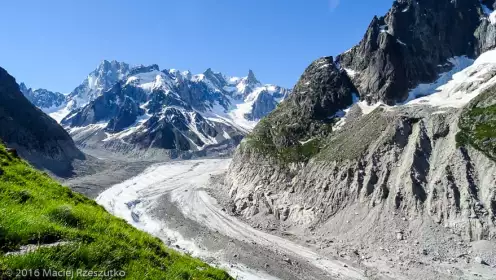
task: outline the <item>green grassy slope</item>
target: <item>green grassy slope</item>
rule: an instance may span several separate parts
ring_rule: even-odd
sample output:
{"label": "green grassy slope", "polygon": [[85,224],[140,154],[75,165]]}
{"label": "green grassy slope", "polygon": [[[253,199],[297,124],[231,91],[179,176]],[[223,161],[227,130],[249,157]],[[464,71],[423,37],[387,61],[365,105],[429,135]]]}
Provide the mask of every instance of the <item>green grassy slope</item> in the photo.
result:
{"label": "green grassy slope", "polygon": [[[243,149],[253,149],[260,154],[271,157],[281,164],[285,164],[308,161],[312,156],[318,153],[321,145],[322,136],[318,135],[314,136],[308,141],[301,143],[297,140],[293,139],[291,140],[292,144],[287,144],[279,145],[275,143],[280,139],[293,137],[296,136],[293,132],[287,132],[287,125],[270,125],[273,123],[277,123],[277,114],[273,114],[261,120],[253,132],[246,137],[244,142],[239,146]],[[321,130],[331,131],[331,125],[326,126],[322,125]],[[277,110],[281,110],[279,106]]]}
{"label": "green grassy slope", "polygon": [[[10,270],[15,274],[17,269],[31,270],[74,271],[75,274],[78,269],[98,271],[123,270],[127,279],[233,279],[225,272],[211,267],[197,259],[179,254],[165,247],[160,240],[136,229],[124,221],[111,215],[93,201],[62,186],[44,174],[33,169],[21,160],[10,155],[0,143],[0,279],[11,279]],[[6,254],[18,250],[23,246],[30,244],[39,245],[56,243],[61,242],[58,246],[39,246],[36,250],[22,254]],[[23,278],[42,279],[47,277],[21,277]],[[100,279],[109,277],[95,277],[86,279]],[[84,279],[75,275],[74,279]]]}
{"label": "green grassy slope", "polygon": [[460,131],[457,135],[457,141],[458,145],[469,145],[481,151],[494,161],[496,161],[496,87],[494,87],[489,89],[474,99],[464,111],[460,119],[459,124]]}
{"label": "green grassy slope", "polygon": [[[285,165],[293,163],[307,162],[311,159],[330,162],[335,161],[352,160],[360,156],[371,145],[380,138],[387,129],[389,139],[394,137],[394,132],[387,126],[394,119],[387,116],[382,108],[378,108],[369,114],[363,116],[354,124],[352,128],[337,134],[332,134],[332,126],[337,120],[336,118],[327,124],[320,124],[318,133],[311,135],[304,135],[305,141],[300,142],[296,140],[290,145],[276,145],[277,140],[294,135],[294,133],[288,131],[288,126],[283,124],[281,125],[277,123],[277,114],[272,114],[261,120],[252,133],[247,136],[241,146],[242,152],[252,151],[275,160],[278,164]],[[284,104],[275,110],[284,110]]]}

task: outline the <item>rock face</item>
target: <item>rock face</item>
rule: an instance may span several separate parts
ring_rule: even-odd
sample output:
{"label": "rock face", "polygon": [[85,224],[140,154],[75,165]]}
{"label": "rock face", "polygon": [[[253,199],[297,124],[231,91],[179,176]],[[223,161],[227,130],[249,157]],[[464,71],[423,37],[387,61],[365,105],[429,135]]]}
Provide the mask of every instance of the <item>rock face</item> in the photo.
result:
{"label": "rock face", "polygon": [[48,113],[56,110],[66,105],[66,98],[63,94],[58,92],[54,92],[44,89],[39,89],[33,90],[32,88],[28,88],[24,83],[20,83],[19,87],[21,91],[30,102],[37,107]]}
{"label": "rock face", "polygon": [[276,108],[278,103],[268,91],[264,90],[265,91],[260,92],[253,105],[252,111],[251,112],[246,114],[246,118],[249,120],[253,121],[260,120],[271,112]]}
{"label": "rock face", "polygon": [[[361,42],[349,51],[342,54],[337,58],[342,67],[353,73],[353,81],[360,93],[361,99],[373,103],[381,101],[387,104],[392,105],[405,100],[408,95],[408,90],[420,83],[427,83],[436,79],[438,74],[445,71],[444,65],[448,59],[457,56],[463,56],[474,57],[478,50],[477,38],[473,34],[481,22],[483,12],[479,0],[452,1],[448,0],[432,1],[403,0],[394,2],[393,6],[384,17],[374,17]],[[483,51],[487,50],[486,43],[481,43]],[[486,38],[486,31],[482,32],[482,37]],[[487,25],[487,20],[483,20],[483,25]]]}
{"label": "rock face", "polygon": [[50,170],[60,176],[70,175],[71,169],[71,162],[77,158],[84,158],[84,156],[75,146],[73,141],[67,132],[51,118],[38,109],[28,101],[21,92],[19,86],[13,77],[8,74],[6,70],[0,67],[0,139],[9,147],[15,148],[21,157],[27,160],[37,168]]}
{"label": "rock face", "polygon": [[329,130],[335,116],[341,109],[352,105],[354,98],[357,92],[351,81],[344,71],[340,70],[334,62],[332,57],[325,57],[314,62],[307,68],[295,87],[292,94],[272,113],[258,125],[255,129],[251,140],[265,149],[283,153],[286,148],[292,147],[300,145],[300,141],[304,141],[324,133]]}
{"label": "rock face", "polygon": [[[286,101],[287,112],[288,116],[294,117],[299,120],[310,121],[319,121],[324,123],[329,122],[340,109],[345,108],[351,105],[353,101],[353,94],[356,94],[356,90],[345,72],[340,70],[334,62],[332,57],[326,57],[313,62],[305,71],[295,87],[293,95]],[[275,114],[282,112],[278,111]]]}
{"label": "rock face", "polygon": [[69,109],[72,110],[83,107],[98,96],[105,91],[110,89],[115,83],[129,74],[131,67],[125,63],[114,61],[116,60],[110,61],[104,60],[94,71],[89,74],[85,80],[68,95],[67,100]]}
{"label": "rock face", "polygon": [[[87,105],[73,111],[65,118],[61,122],[71,134],[78,145],[90,148],[104,148],[119,152],[136,152],[147,155],[165,152],[169,156],[198,154],[203,155],[210,151],[232,150],[259,120],[275,108],[278,103],[289,95],[290,91],[277,86],[261,84],[250,69],[248,76],[243,78],[229,78],[210,69],[199,75],[173,70],[160,70],[157,65],[132,67],[113,78],[119,79],[109,88],[104,84],[98,87],[102,92],[93,98]],[[124,66],[117,69],[128,69]],[[112,75],[107,81],[113,80]]]}
{"label": "rock face", "polygon": [[[353,217],[356,208],[364,208],[371,212],[364,220],[386,220],[396,212],[403,217],[421,220],[431,219],[469,240],[496,239],[496,163],[470,146],[458,148],[456,140],[459,110],[451,110],[444,114],[432,114],[436,109],[403,108],[392,111],[380,108],[371,113],[348,122],[343,129],[333,134],[319,152],[310,161],[284,164],[265,154],[259,153],[246,142],[237,150],[227,176],[227,182],[231,196],[236,206],[236,212],[257,221],[257,214],[262,217],[271,214],[287,227],[320,228],[332,223],[341,226],[345,217],[352,223],[346,227],[346,232],[370,237],[363,226],[370,228],[382,225],[365,223]],[[360,109],[357,105],[353,109],[360,115]]]}
{"label": "rock face", "polygon": [[[430,232],[454,233],[467,240],[496,240],[496,164],[494,160],[494,103],[496,88],[496,51],[491,49],[494,44],[491,19],[479,1],[424,0],[420,1],[395,1],[392,8],[385,17],[374,18],[362,41],[349,51],[338,56],[334,62],[332,58],[317,59],[303,74],[290,97],[280,104],[277,109],[260,122],[241,144],[234,156],[225,181],[234,205],[234,212],[247,218],[255,224],[270,220],[286,229],[307,233],[316,232],[352,242],[366,242],[377,245],[385,239],[395,243],[414,236],[420,238]],[[426,96],[411,100],[412,91],[422,88]],[[458,56],[478,57],[475,62],[468,58],[452,58]],[[399,226],[402,234],[400,241],[395,231]],[[459,67],[471,65],[458,73]]]}

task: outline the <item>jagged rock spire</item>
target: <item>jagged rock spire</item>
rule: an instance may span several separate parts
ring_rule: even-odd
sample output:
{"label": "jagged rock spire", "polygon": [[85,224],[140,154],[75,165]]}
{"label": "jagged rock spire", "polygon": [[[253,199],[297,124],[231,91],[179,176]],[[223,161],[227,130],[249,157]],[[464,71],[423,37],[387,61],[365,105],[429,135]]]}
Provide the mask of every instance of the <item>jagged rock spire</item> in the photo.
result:
{"label": "jagged rock spire", "polygon": [[260,83],[257,79],[253,71],[250,68],[247,78],[247,80],[249,84],[256,84]]}
{"label": "jagged rock spire", "polygon": [[408,96],[408,91],[420,83],[429,83],[435,80],[440,72],[445,71],[437,65],[444,65],[448,59],[457,56],[475,57],[477,43],[474,32],[481,23],[481,5],[478,0],[456,1],[445,0],[417,1],[395,1],[392,7],[384,17],[374,17],[365,35],[360,43],[349,51],[340,55],[337,59],[341,66],[356,73],[352,78],[360,93],[362,98],[372,103],[383,102],[392,105],[405,100]]}

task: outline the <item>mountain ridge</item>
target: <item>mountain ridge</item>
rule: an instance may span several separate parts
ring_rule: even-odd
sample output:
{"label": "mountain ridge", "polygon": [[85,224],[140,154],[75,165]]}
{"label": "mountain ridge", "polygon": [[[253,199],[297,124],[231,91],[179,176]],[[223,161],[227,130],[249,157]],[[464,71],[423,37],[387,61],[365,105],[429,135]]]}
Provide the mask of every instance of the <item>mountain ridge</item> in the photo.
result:
{"label": "mountain ridge", "polygon": [[44,89],[40,89],[42,88],[36,89],[28,88],[22,81],[19,85],[20,90],[32,104],[39,108],[46,113],[52,113],[61,109],[61,107],[65,105],[66,100],[66,96],[59,92],[54,92]]}
{"label": "mountain ridge", "polygon": [[46,169],[60,176],[69,176],[72,171],[72,162],[76,159],[84,159],[85,155],[77,149],[68,133],[55,121],[35,106],[25,97],[15,79],[4,69],[0,67],[0,139],[11,148],[15,148],[20,156],[27,160],[36,167],[42,169]]}
{"label": "mountain ridge", "polygon": [[[191,72],[172,69],[161,70],[157,65],[131,67],[120,62],[102,62],[99,67],[72,93],[68,95],[68,100],[80,100],[74,103],[68,101],[68,107],[79,104],[87,104],[73,110],[60,122],[71,134],[78,145],[85,147],[94,147],[127,152],[135,149],[139,152],[166,150],[189,154],[198,152],[203,155],[206,150],[229,150],[239,143],[242,137],[264,116],[275,108],[279,102],[290,94],[290,90],[273,85],[260,83],[251,69],[246,77],[229,77],[219,72],[215,72],[210,68],[201,74],[192,75]],[[84,96],[93,96],[85,102],[78,96],[82,91]],[[105,76],[105,68],[112,73],[108,82]]]}
{"label": "mountain ridge", "polygon": [[[323,57],[313,62],[302,75],[292,94],[264,119],[255,128],[242,142],[236,151],[225,179],[225,185],[231,199],[233,214],[241,216],[258,228],[295,233],[302,241],[313,235],[318,240],[330,239],[360,246],[360,254],[372,254],[387,247],[386,257],[395,257],[397,250],[403,252],[411,250],[406,243],[415,240],[424,246],[428,244],[446,263],[457,256],[455,252],[464,250],[460,243],[482,240],[494,241],[496,237],[496,166],[494,155],[494,100],[496,84],[496,39],[490,13],[486,13],[478,0],[458,1],[440,0],[409,1],[395,1],[386,16],[374,18],[360,43],[335,59]],[[402,272],[408,279],[457,279],[438,271],[434,264],[422,267],[422,275]],[[420,258],[414,254],[404,253],[413,259]],[[407,27],[408,32],[397,33]]]}

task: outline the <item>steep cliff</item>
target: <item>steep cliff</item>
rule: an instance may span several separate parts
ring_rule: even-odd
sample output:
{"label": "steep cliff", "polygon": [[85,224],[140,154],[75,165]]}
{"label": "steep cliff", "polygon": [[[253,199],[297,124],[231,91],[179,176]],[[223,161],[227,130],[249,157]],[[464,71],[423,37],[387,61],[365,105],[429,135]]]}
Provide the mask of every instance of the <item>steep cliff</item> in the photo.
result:
{"label": "steep cliff", "polygon": [[[291,96],[266,118],[262,120],[241,144],[234,157],[226,178],[226,184],[234,205],[233,212],[243,216],[259,226],[270,228],[277,223],[283,228],[306,233],[319,232],[325,236],[335,236],[362,244],[377,244],[386,240],[396,240],[396,233],[407,234],[413,239],[438,231],[454,233],[465,240],[496,240],[496,181],[494,107],[496,92],[496,52],[491,50],[482,53],[476,34],[489,21],[479,1],[425,1],[395,1],[392,8],[385,17],[375,18],[361,43],[335,59],[323,58],[316,61],[302,75]],[[489,42],[492,35],[487,33],[484,38]]]}
{"label": "steep cliff", "polygon": [[15,148],[20,156],[28,161],[38,168],[50,170],[60,176],[65,176],[70,175],[72,168],[71,162],[75,159],[81,159],[85,157],[75,146],[74,142],[66,131],[55,121],[32,104],[28,100],[21,92],[19,87],[14,78],[7,73],[3,68],[0,68],[0,138],[8,147]]}
{"label": "steep cliff", "polygon": [[[360,43],[348,51],[340,55],[337,59],[343,68],[350,72],[354,83],[360,91],[362,100],[374,103],[379,101],[391,105],[405,100],[408,96],[408,90],[420,83],[430,82],[437,78],[438,74],[445,71],[447,59],[459,56],[474,57],[478,51],[477,47],[478,43],[474,32],[482,22],[483,15],[482,6],[478,0],[437,1],[425,0],[403,0],[394,2],[392,7],[384,17],[374,17]],[[486,31],[481,31],[480,36],[485,38]]]}

